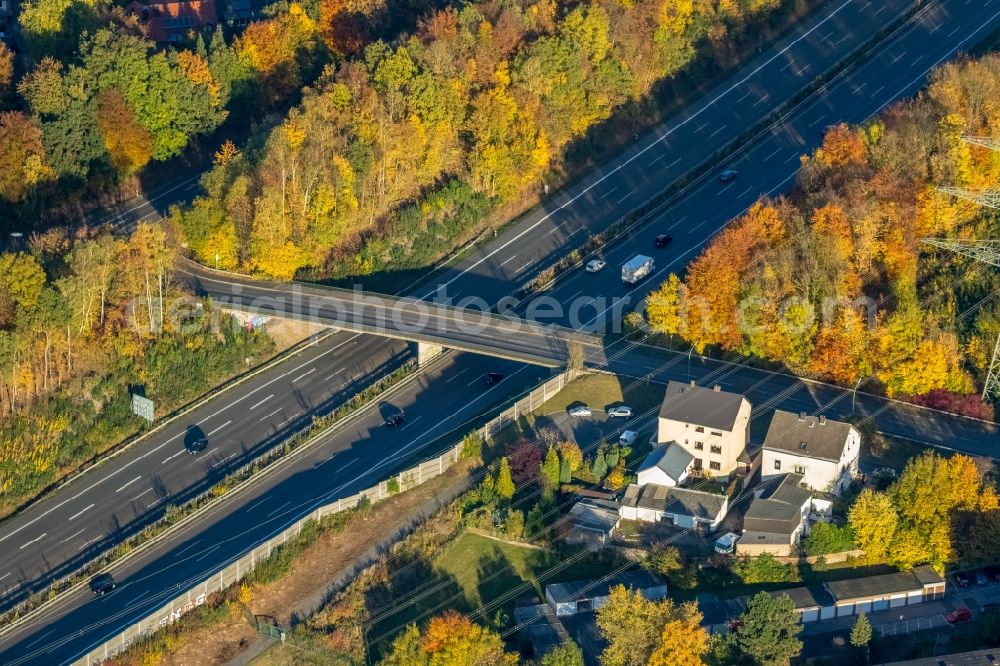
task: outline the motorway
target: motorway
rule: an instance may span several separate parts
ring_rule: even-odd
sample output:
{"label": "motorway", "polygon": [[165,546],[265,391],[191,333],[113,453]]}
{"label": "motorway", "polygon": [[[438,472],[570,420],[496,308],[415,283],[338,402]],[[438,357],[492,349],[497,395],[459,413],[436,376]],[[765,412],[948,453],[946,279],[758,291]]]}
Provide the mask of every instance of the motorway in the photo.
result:
{"label": "motorway", "polygon": [[[278,531],[317,504],[354,491],[405,466],[403,456],[429,454],[436,439],[510,393],[537,380],[545,371],[516,363],[454,353],[434,363],[432,371],[392,397],[392,408],[404,408],[409,418],[404,430],[386,431],[378,408],[372,408],[277,477],[205,518],[187,535],[163,544],[114,573],[126,584],[104,599],[71,598],[0,640],[0,662],[67,661],[183,588],[216,570],[258,541]],[[865,3],[860,1],[831,5],[832,20],[819,15],[684,114],[646,138],[624,156],[547,202],[546,209],[528,216],[508,233],[443,273],[439,283],[457,295],[474,294],[493,302],[583,237],[581,231],[605,228],[624,208],[658,190],[731,138],[828,65],[830,58],[905,6],[906,2]],[[973,3],[944,0],[843,82],[736,159],[753,159],[753,149],[770,168],[744,168],[734,187],[722,195],[711,179],[696,185],[677,203],[667,224],[676,224],[670,257],[679,265],[758,194],[787,185],[796,167],[789,151],[801,152],[816,144],[823,125],[844,119],[863,118],[893,99],[915,92],[930,67],[997,25],[1000,0]],[[110,464],[142,460],[115,480],[103,480],[111,465],[102,466],[2,527],[4,563],[0,578],[15,571],[6,565],[16,543],[24,561],[60,565],[51,525],[102,517],[95,500],[73,496],[100,476],[102,492],[109,496],[142,470],[137,484],[148,484],[174,462],[185,467],[189,482],[209,485],[198,457],[178,456],[166,462],[148,450],[165,444],[155,437]],[[851,393],[751,369],[695,359],[689,373],[705,383],[721,382],[730,390],[747,390],[756,407],[823,410],[832,415],[849,406]],[[319,403],[306,388],[288,386],[288,382],[317,382],[318,391],[334,390],[320,381],[352,359],[386,368],[403,347],[367,335],[351,340],[358,349],[332,351],[294,374],[279,366],[281,392],[264,389],[257,399],[280,400],[289,392],[304,410]],[[986,442],[997,434],[983,423],[949,417],[926,419],[927,411],[894,408],[878,417],[879,428],[907,430],[916,440],[934,436],[960,447]],[[610,359],[613,369],[639,374],[686,377],[687,357],[632,346],[627,354]],[[206,425],[222,428],[209,439],[222,439],[235,450],[255,446],[254,426],[245,415],[255,401],[245,400]],[[599,279],[597,290],[622,288],[615,270],[591,276],[572,274],[556,286],[560,294],[585,288],[579,280]],[[649,251],[649,231],[607,251],[609,262],[618,261],[616,252]],[[874,414],[885,403],[859,392],[857,412]],[[502,371],[509,376],[498,387],[483,388],[480,375],[488,371]],[[811,107],[823,118],[802,129],[794,124]],[[340,333],[312,351],[330,350],[354,334]],[[220,404],[243,399],[245,388],[221,395]],[[228,437],[227,429],[246,426],[246,441]],[[67,513],[47,513],[21,529],[21,522],[50,509]],[[311,488],[312,496],[303,499],[301,488]],[[383,352],[370,352],[368,345],[381,345]],[[74,532],[59,526],[61,538]],[[115,510],[113,497],[103,512]]]}

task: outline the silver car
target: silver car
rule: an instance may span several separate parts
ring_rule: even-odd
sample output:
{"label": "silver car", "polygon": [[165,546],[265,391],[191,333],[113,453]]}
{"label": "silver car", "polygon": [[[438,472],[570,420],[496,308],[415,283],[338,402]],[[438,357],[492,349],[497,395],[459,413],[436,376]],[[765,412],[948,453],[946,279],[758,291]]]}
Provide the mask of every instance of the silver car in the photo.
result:
{"label": "silver car", "polygon": [[633,416],[633,411],[631,407],[624,405],[620,405],[610,408],[607,413],[609,417],[620,417],[629,418]]}
{"label": "silver car", "polygon": [[606,262],[602,260],[598,259],[593,259],[586,263],[585,268],[587,272],[595,273],[600,271],[606,266]]}
{"label": "silver car", "polygon": [[568,412],[570,416],[577,417],[588,417],[592,415],[591,411],[588,406],[584,405],[578,405],[570,408]]}

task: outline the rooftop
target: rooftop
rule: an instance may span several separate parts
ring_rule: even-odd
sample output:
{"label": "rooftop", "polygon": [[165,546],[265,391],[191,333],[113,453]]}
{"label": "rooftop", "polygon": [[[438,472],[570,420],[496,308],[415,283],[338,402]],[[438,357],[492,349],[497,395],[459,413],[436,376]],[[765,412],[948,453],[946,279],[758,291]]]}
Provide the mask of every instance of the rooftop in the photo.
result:
{"label": "rooftop", "polygon": [[569,515],[572,521],[577,527],[599,531],[607,533],[613,529],[620,519],[617,503],[603,500],[585,500],[578,501],[570,510]]}
{"label": "rooftop", "polygon": [[714,520],[722,511],[727,499],[724,495],[688,489],[650,484],[643,486],[632,484],[627,489],[622,501],[623,505],[682,515],[687,515],[706,520]]}
{"label": "rooftop", "polygon": [[745,399],[744,395],[727,392],[717,388],[710,388],[670,381],[659,414],[661,418],[704,426],[710,428],[731,432],[735,426],[737,417]]}
{"label": "rooftop", "polygon": [[837,601],[841,601],[923,589],[927,585],[944,582],[942,578],[927,565],[916,567],[912,572],[899,572],[859,578],[828,582],[826,586],[831,594]]}
{"label": "rooftop", "polygon": [[847,423],[828,419],[822,415],[818,417],[776,410],[772,419],[763,445],[765,449],[782,451],[802,456],[832,461],[840,461],[849,435],[853,427]]}
{"label": "rooftop", "polygon": [[621,584],[627,588],[642,591],[666,586],[665,579],[655,574],[644,571],[636,571],[617,575],[604,579],[581,581],[576,581],[546,585],[545,589],[546,597],[551,599],[556,603],[560,603],[590,599],[607,596],[611,588]]}
{"label": "rooftop", "polygon": [[881,666],[995,666],[1000,665],[1000,648],[992,648],[973,651],[951,654],[890,663]]}
{"label": "rooftop", "polygon": [[[797,531],[802,519],[802,507],[810,500],[812,492],[800,486],[803,478],[800,474],[785,474],[776,486],[772,486],[770,492],[752,501],[744,517],[744,541],[751,542],[747,535],[754,532],[753,543],[788,543],[787,537]],[[783,540],[768,541],[759,539],[759,534],[785,535]]]}
{"label": "rooftop", "polygon": [[654,448],[645,458],[638,471],[642,472],[655,467],[660,469],[672,479],[679,481],[694,459],[693,455],[678,444],[672,442],[668,444],[662,444]]}
{"label": "rooftop", "polygon": [[812,586],[799,587],[769,592],[773,596],[780,596],[783,594],[789,596],[795,605],[796,610],[802,610],[821,607],[828,607],[833,605],[834,601],[829,592],[821,585],[810,585]]}

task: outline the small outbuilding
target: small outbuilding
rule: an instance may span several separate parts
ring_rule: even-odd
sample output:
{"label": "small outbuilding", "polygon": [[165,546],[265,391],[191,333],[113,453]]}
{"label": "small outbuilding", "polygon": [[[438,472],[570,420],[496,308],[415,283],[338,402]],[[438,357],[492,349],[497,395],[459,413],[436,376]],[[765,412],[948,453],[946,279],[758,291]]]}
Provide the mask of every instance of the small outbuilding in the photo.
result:
{"label": "small outbuilding", "polygon": [[606,602],[612,588],[621,585],[629,589],[638,590],[646,599],[655,600],[666,598],[668,591],[666,581],[658,575],[643,571],[637,571],[595,580],[550,584],[545,587],[545,598],[558,616],[566,616],[595,610]]}

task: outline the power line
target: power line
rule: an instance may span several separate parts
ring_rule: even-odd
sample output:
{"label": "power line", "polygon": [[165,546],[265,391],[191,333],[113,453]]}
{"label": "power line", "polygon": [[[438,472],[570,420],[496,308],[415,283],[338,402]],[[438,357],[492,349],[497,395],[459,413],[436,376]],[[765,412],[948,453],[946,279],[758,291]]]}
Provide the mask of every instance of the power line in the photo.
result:
{"label": "power line", "polygon": [[939,186],[935,189],[944,194],[969,201],[978,205],[994,209],[1000,209],[1000,190],[987,189],[983,188],[969,189],[950,186]]}
{"label": "power line", "polygon": [[[1000,240],[972,240],[927,238],[922,241],[929,245],[948,250],[971,259],[1000,268]],[[982,398],[983,402],[988,402],[992,398],[1000,398],[1000,334],[998,334],[984,383]]]}

